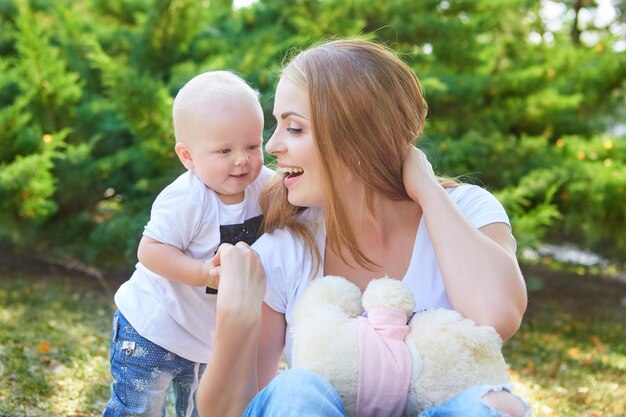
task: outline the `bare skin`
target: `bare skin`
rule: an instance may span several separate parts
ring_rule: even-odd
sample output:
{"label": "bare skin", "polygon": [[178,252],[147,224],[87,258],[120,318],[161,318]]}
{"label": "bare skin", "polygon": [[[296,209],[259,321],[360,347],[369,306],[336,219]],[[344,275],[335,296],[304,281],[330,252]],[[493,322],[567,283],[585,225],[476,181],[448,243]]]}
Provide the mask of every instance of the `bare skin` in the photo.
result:
{"label": "bare skin", "polygon": [[205,372],[197,392],[199,413],[203,416],[241,416],[252,397],[258,392],[257,382],[257,345],[261,328],[261,318],[262,302],[265,289],[265,273],[257,256],[245,242],[239,242],[234,246],[227,244],[222,244],[212,262],[215,268],[220,268],[219,275],[216,269],[211,272],[213,276],[227,277],[219,281],[219,296],[217,300],[217,314],[216,337],[213,354]]}
{"label": "bare skin", "polygon": [[213,288],[217,288],[217,280],[208,273],[213,267],[212,261],[200,261],[188,256],[175,247],[145,236],[143,236],[138,247],[138,260],[143,264],[149,266],[151,271],[174,281],[193,286],[209,286]]}

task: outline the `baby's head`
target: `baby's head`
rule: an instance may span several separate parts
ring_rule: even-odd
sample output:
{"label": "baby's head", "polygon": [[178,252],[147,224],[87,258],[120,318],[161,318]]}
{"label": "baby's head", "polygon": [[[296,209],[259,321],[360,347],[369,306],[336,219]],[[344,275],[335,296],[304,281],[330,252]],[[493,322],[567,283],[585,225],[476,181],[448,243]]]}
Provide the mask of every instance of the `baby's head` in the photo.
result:
{"label": "baby's head", "polygon": [[200,74],[184,85],[175,98],[173,108],[174,131],[176,140],[175,150],[183,165],[203,181],[205,185],[217,193],[221,200],[229,205],[243,201],[245,187],[257,178],[263,165],[262,143],[263,123],[263,114],[259,101],[259,93],[236,75],[227,71],[212,71]]}

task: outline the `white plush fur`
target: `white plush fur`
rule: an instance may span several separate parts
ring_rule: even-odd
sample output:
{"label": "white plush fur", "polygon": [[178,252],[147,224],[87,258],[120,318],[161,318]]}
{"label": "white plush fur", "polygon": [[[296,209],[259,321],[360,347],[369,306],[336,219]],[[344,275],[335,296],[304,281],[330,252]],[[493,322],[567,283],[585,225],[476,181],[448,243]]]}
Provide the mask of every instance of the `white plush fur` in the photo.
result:
{"label": "white plush fur", "polygon": [[[355,416],[358,375],[358,352],[357,317],[365,310],[381,307],[393,307],[401,309],[409,314],[414,309],[414,300],[408,288],[400,281],[388,278],[371,281],[362,297],[359,288],[343,278],[327,276],[313,282],[299,301],[294,313],[293,332],[293,367],[306,369],[328,380],[339,392],[348,416]],[[451,310],[437,309],[417,313],[411,320],[409,333],[405,339],[413,356],[414,365],[407,412],[409,416],[416,416],[425,409],[442,403],[459,392],[472,386],[484,384],[504,384],[508,382],[507,367],[501,352],[502,341],[494,329],[487,326],[478,326],[472,321]]]}
{"label": "white plush fur", "polygon": [[293,367],[306,369],[326,379],[337,388],[346,409],[356,410],[356,401],[358,366],[358,342],[356,317],[362,313],[360,289],[342,277],[327,276],[313,282],[299,301],[294,313],[292,360]]}
{"label": "white plush fur", "polygon": [[409,290],[401,281],[388,278],[384,278],[371,281],[363,295],[362,302],[364,309],[367,311],[380,307],[392,307],[397,308],[405,312],[407,316],[411,314],[415,306],[415,302]]}
{"label": "white plush fur", "polygon": [[411,321],[409,334],[405,337],[405,342],[414,345],[422,358],[423,364],[422,372],[411,383],[411,392],[417,403],[417,413],[446,401],[458,392],[476,385],[489,384],[504,384],[508,383],[507,366],[501,352],[502,340],[493,327],[476,325],[473,321],[465,318],[455,310],[435,309],[416,314]]}

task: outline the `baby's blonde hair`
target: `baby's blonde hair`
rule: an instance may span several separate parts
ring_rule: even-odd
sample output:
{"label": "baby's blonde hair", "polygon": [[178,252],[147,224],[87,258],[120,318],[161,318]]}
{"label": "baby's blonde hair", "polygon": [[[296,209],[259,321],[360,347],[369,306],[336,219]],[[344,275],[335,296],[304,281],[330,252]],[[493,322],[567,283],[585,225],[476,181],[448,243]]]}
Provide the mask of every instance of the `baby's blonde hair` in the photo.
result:
{"label": "baby's blonde hair", "polygon": [[228,71],[210,71],[199,74],[186,83],[177,94],[174,101],[172,112],[175,138],[177,142],[185,142],[196,136],[198,129],[198,123],[202,121],[207,114],[214,111],[218,108],[223,109],[236,110],[244,106],[254,107],[262,120],[263,114],[259,100],[260,94],[237,75]]}

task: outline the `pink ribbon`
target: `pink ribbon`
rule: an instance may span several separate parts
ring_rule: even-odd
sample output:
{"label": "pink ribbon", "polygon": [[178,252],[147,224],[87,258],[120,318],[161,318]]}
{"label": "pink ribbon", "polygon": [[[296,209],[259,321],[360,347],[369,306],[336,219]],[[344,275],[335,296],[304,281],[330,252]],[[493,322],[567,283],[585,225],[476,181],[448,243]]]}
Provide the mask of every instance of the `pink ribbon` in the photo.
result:
{"label": "pink ribbon", "polygon": [[407,317],[403,311],[393,308],[379,308],[368,311],[368,317],[358,317],[359,348],[359,370],[356,412],[356,417],[399,417],[403,415],[406,408],[410,386],[412,359],[408,348],[403,340],[410,328],[406,323]]}

